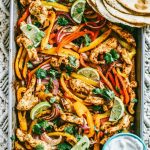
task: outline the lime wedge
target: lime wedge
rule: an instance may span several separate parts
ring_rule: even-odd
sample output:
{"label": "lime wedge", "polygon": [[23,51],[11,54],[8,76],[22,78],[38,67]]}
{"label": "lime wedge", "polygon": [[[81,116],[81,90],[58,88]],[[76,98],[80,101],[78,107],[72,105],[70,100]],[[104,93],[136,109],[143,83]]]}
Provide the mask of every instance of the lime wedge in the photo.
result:
{"label": "lime wedge", "polygon": [[33,121],[36,117],[37,115],[38,114],[44,110],[48,109],[51,105],[46,101],[47,102],[41,102],[34,107],[32,109],[30,113],[30,117]]}
{"label": "lime wedge", "polygon": [[90,146],[90,141],[88,137],[87,136],[83,136],[80,140],[71,150],[85,150],[89,148]]}
{"label": "lime wedge", "polygon": [[109,121],[117,121],[122,118],[122,117],[124,114],[125,108],[123,103],[121,99],[117,97],[115,97],[114,102],[113,108],[112,108],[110,116]]}
{"label": "lime wedge", "polygon": [[86,68],[83,68],[78,71],[77,73],[91,79],[96,81],[100,80],[100,78],[98,72],[96,71],[97,70],[89,67]]}
{"label": "lime wedge", "polygon": [[76,0],[73,4],[71,8],[71,16],[75,22],[80,23],[81,23],[85,8],[86,1],[84,0]]}
{"label": "lime wedge", "polygon": [[22,24],[24,25],[20,26],[21,31],[25,34],[25,36],[29,38],[33,43],[36,48],[40,43],[42,39],[44,36],[44,32],[39,30],[35,25],[29,24]]}

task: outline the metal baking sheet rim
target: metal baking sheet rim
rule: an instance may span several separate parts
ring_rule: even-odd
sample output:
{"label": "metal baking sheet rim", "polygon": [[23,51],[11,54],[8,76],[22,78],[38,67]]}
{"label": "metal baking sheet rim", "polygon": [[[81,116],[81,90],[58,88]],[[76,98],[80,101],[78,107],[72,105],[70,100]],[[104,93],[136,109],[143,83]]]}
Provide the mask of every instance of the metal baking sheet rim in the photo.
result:
{"label": "metal baking sheet rim", "polygon": [[[15,90],[13,86],[14,86],[13,84],[15,80],[14,65],[14,61],[16,49],[15,42],[15,29],[17,14],[17,4],[16,0],[11,0],[10,7],[10,33],[9,38],[10,36],[9,47],[9,87],[8,106],[8,145],[8,150],[12,150],[13,146],[11,138],[14,134],[16,119],[14,112],[15,112]],[[143,128],[144,120],[143,122],[144,114],[144,75],[144,52],[145,48],[144,45],[145,40],[144,38],[143,29],[141,29],[140,33],[139,31],[140,44],[141,54],[139,51],[140,63],[139,69],[138,66],[136,71],[136,72],[140,70],[140,81],[138,91],[139,89],[140,97],[139,95],[141,102],[140,100],[138,108],[140,111],[138,112],[137,110],[137,112],[136,119],[138,114],[138,116],[140,120],[138,123],[138,133],[137,133],[142,139],[143,137]],[[135,65],[137,66],[139,65]],[[139,73],[138,74],[139,76]]]}

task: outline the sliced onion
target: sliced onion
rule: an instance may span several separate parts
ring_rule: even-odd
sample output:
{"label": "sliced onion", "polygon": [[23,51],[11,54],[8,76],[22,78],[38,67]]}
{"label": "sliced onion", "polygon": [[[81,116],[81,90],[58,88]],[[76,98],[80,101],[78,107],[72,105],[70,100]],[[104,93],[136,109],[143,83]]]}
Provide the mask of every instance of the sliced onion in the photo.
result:
{"label": "sliced onion", "polygon": [[51,68],[50,65],[51,64],[45,64],[47,65],[43,65],[41,68],[45,70],[49,70]]}
{"label": "sliced onion", "polygon": [[52,94],[57,95],[59,91],[59,83],[57,79],[54,79],[53,82],[53,87]]}
{"label": "sliced onion", "polygon": [[31,16],[29,15],[27,19],[27,24],[32,24]]}
{"label": "sliced onion", "polygon": [[49,80],[43,79],[41,81],[42,85],[43,83],[44,85],[49,83]]}
{"label": "sliced onion", "polygon": [[41,84],[41,79],[37,79],[37,84]]}

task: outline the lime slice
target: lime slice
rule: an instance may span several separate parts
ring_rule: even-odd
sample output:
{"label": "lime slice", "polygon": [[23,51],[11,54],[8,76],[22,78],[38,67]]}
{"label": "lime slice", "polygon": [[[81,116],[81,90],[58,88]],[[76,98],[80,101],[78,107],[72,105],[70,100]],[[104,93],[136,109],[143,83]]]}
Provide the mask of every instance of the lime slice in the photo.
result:
{"label": "lime slice", "polygon": [[87,136],[83,136],[80,140],[71,150],[85,150],[89,148],[90,146],[90,141],[88,137]]}
{"label": "lime slice", "polygon": [[86,1],[84,0],[76,0],[73,4],[71,8],[71,16],[75,22],[80,23],[81,23],[83,15],[85,8]]}
{"label": "lime slice", "polygon": [[115,97],[114,102],[113,108],[112,108],[110,116],[109,121],[117,121],[122,118],[122,117],[124,114],[125,108],[123,103],[121,99],[117,97]]}
{"label": "lime slice", "polygon": [[31,40],[33,41],[31,42],[33,42],[35,47],[37,47],[40,43],[42,39],[43,36],[44,38],[44,32],[39,30],[35,25],[29,24],[23,24],[20,28],[21,30],[25,35],[27,37]]}
{"label": "lime slice", "polygon": [[41,102],[34,107],[33,108],[30,113],[30,117],[33,121],[37,115],[38,114],[44,110],[48,109],[51,105],[46,101],[47,102]]}
{"label": "lime slice", "polygon": [[77,73],[91,79],[96,81],[100,80],[100,78],[98,72],[96,71],[97,70],[89,67],[86,68],[83,68],[78,71]]}

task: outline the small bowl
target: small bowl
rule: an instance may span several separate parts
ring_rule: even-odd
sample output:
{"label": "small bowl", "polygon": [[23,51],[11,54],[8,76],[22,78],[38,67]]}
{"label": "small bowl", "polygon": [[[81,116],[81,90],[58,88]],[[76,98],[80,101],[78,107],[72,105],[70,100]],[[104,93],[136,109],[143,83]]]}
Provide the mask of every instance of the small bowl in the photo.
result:
{"label": "small bowl", "polygon": [[102,149],[102,150],[106,150],[108,144],[114,139],[121,136],[128,136],[132,137],[136,139],[143,145],[144,149],[145,150],[147,150],[147,147],[141,138],[140,139],[137,135],[130,133],[118,133],[120,134],[116,134],[107,140],[107,141],[104,145]]}

